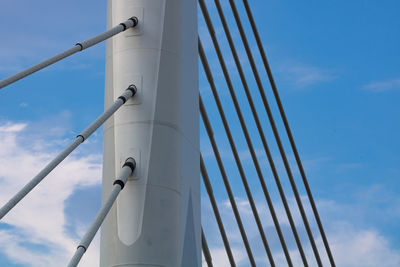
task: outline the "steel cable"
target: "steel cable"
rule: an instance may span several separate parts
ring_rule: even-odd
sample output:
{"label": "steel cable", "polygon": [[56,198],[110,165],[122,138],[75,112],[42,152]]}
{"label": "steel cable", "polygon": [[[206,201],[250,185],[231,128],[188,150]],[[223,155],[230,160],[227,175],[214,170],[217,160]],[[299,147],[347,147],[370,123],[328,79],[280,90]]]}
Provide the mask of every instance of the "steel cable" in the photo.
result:
{"label": "steel cable", "polygon": [[33,178],[16,194],[0,209],[0,220],[16,205],[35,187],[55,168],[73,151],[82,143],[111,116],[130,98],[136,93],[137,90],[135,85],[130,85],[120,97],[101,115],[84,130],[80,134],[76,136],[75,140],[66,148],[60,153],[49,163]]}
{"label": "steel cable", "polygon": [[[206,57],[199,38],[199,51],[201,60],[206,73],[207,78],[209,82],[223,123],[235,160],[237,166],[250,204],[260,235],[262,241],[270,262],[272,266],[275,266],[272,254],[270,250],[260,218],[249,186],[247,180],[241,161],[239,157],[235,143],[227,122],[216,88]],[[246,138],[258,175],[264,186],[265,192],[270,210],[276,227],[283,241],[283,248],[287,250],[275,211],[264,181],[251,141],[240,109],[234,91],[231,91],[231,95],[235,103],[235,107],[243,130],[245,134]],[[233,90],[228,76],[227,82]],[[225,66],[223,61],[222,60],[223,66]]]}
{"label": "steel cable", "polygon": [[230,5],[241,37],[243,43],[258,87],[266,112],[268,116],[273,133],[276,141],[288,176],[295,198],[309,239],[311,244],[314,255],[319,266],[323,266],[321,260],[307,217],[294,179],[292,173],[290,166],[275,123],[271,110],[269,106],[257,68],[249,45],[237,10],[236,5],[233,0],[229,0]]}
{"label": "steel cable", "polygon": [[308,197],[315,217],[323,242],[331,264],[334,267],[336,266],[322,223],[310,188],[299,154],[284,110],[277,88],[276,84],[273,77],[272,72],[267,59],[266,54],[261,41],[254,19],[249,5],[247,0],[243,0],[244,5],[257,45],[263,61],[264,67],[267,73],[274,96],[277,103],[280,114],[293,151]]}
{"label": "steel cable", "polygon": [[200,96],[200,113],[213,149],[214,154],[226,189],[232,208],[244,245],[250,261],[251,266],[256,266],[253,254],[250,246],[248,240],[237,206],[236,201],[230,186],[229,180],[226,173],[219,151],[217,144],[213,135],[213,131],[210,123],[204,106]]}
{"label": "steel cable", "polygon": [[[272,155],[269,148],[266,138],[251,95],[245,76],[241,63],[236,50],[235,45],[231,36],[229,28],[225,18],[224,13],[219,0],[214,0],[221,21],[224,29],[225,34],[229,44],[237,69],[249,104],[263,145],[276,183],[278,188],[279,193],[283,203],[296,243],[301,257],[305,266],[308,266],[304,251],[299,237],[297,231],[290,209],[277,172]],[[290,256],[285,254],[288,262],[289,266],[291,266]]]}
{"label": "steel cable", "polygon": [[213,267],[212,259],[211,255],[206,239],[203,229],[204,228],[201,228],[202,246],[203,253],[208,267]]}
{"label": "steel cable", "polygon": [[116,199],[119,194],[123,189],[127,181],[129,176],[132,174],[136,167],[136,161],[132,158],[128,158],[122,167],[119,175],[113,184],[113,187],[109,196],[106,200],[101,208],[98,212],[95,218],[82,239],[68,265],[68,267],[76,267],[79,263],[82,257],[89,247],[98,230],[112,207]]}
{"label": "steel cable", "polygon": [[[268,256],[271,266],[275,266],[274,260],[268,244],[262,224],[247,181],[236,147],[224,113],[222,105],[220,102],[219,98],[209,65],[199,37],[199,50],[200,58],[212,91],[227,135],[243,184],[257,225],[264,248]],[[215,49],[217,52],[218,58],[223,70],[225,78],[227,82],[231,96],[234,102],[236,111],[238,115],[249,149],[265,194],[272,217],[285,253],[288,257],[290,262],[290,258],[278,220],[271,200],[253,148],[237,99],[226,68],[224,60],[221,53],[207,9],[205,5],[204,1],[200,0],[199,3],[208,27]]]}
{"label": "steel cable", "polygon": [[228,256],[229,261],[232,267],[235,267],[236,265],[228,240],[223,224],[219,211],[218,206],[215,199],[211,183],[209,179],[208,173],[205,166],[202,156],[200,156],[200,167],[201,173],[206,190],[208,194],[217,223],[223,242],[226,251]]}
{"label": "steel cable", "polygon": [[84,41],[80,42],[76,44],[72,47],[62,52],[39,63],[19,72],[4,79],[0,81],[0,89],[5,87],[15,82],[36,72],[55,63],[76,53],[84,50],[117,34],[124,31],[129,28],[134,27],[139,23],[137,17],[132,17],[127,20],[112,28],[102,33]]}

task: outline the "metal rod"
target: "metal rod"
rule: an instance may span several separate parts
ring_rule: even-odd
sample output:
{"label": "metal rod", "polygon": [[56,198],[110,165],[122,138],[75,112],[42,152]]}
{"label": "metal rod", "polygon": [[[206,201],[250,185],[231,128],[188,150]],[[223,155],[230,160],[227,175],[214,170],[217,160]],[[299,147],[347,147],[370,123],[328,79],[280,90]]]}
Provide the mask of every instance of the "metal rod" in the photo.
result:
{"label": "metal rod", "polygon": [[[271,265],[271,266],[275,266],[274,260],[271,252],[269,246],[264,230],[264,228],[262,224],[249,186],[247,180],[236,146],[225,116],[222,105],[219,98],[216,88],[203,48],[199,38],[199,49],[200,57],[213,93],[215,101],[217,105],[220,116],[223,122],[224,128],[229,141],[240,176],[245,189],[254,218],[259,231],[261,239]],[[266,195],[269,207],[277,229],[279,234],[281,234],[279,223],[273,207],[272,201],[270,198],[268,191],[266,191]],[[244,122],[240,109],[239,110],[236,105],[236,110],[243,129],[246,136],[246,141],[248,142],[250,151],[252,151],[253,147],[249,141],[247,130],[243,124]],[[259,176],[263,181],[263,178],[260,170],[257,161],[254,161],[254,156],[253,159]],[[231,94],[234,102],[236,99],[235,94],[231,90]],[[286,248],[286,245],[283,246]]]}
{"label": "metal rod", "polygon": [[259,51],[261,55],[264,66],[268,76],[273,93],[276,100],[281,117],[284,123],[284,126],[290,142],[303,182],[318,226],[327,253],[331,264],[334,267],[336,266],[322,223],[313,197],[311,191],[297,148],[286,116],[277,88],[276,84],[273,77],[271,69],[269,65],[265,51],[263,46],[249,5],[247,0],[243,0],[244,6],[250,22],[251,26]]}
{"label": "metal rod", "polygon": [[229,0],[230,5],[244,46],[260,93],[263,103],[271,125],[272,130],[282,158],[296,201],[310,242],[317,262],[319,266],[323,266],[322,265],[321,259],[317,248],[315,242],[304,208],[294,179],[291,170],[290,166],[275,123],[271,110],[269,106],[257,68],[249,45],[237,10],[235,2],[233,0]]}
{"label": "metal rod", "polygon": [[136,161],[132,158],[128,158],[123,166],[117,179],[114,181],[113,188],[108,198],[97,214],[94,220],[79,244],[75,253],[69,263],[67,267],[73,267],[77,266],[81,259],[83,255],[87,250],[89,246],[96,234],[101,225],[114,203],[118,195],[123,188],[128,178],[133,172],[136,166]]}
{"label": "metal rod", "polygon": [[82,131],[70,145],[59,154],[49,163],[31,180],[16,194],[0,209],[0,220],[21,200],[36,186],[57,166],[77,147],[82,143],[98,128],[110,117],[131,97],[136,93],[137,90],[135,85],[130,85],[125,91],[114,103],[111,107],[110,107],[83,131]]}
{"label": "metal rod", "polygon": [[201,173],[206,190],[208,194],[217,223],[223,242],[225,249],[227,253],[230,264],[232,267],[236,267],[236,264],[232,253],[226,233],[223,224],[219,211],[218,206],[215,199],[212,187],[202,156],[200,156],[200,167]]}
{"label": "metal rod", "polygon": [[0,89],[1,89],[23,78],[40,70],[61,60],[94,45],[107,39],[119,33],[124,31],[129,28],[134,27],[139,23],[137,17],[132,17],[125,21],[105,32],[79,43],[68,49],[39,63],[6,78],[0,81]]}
{"label": "metal rod", "polygon": [[213,267],[212,259],[211,255],[206,239],[203,229],[202,227],[201,231],[202,241],[202,248],[205,259],[208,267]]}
{"label": "metal rod", "polygon": [[253,254],[251,250],[245,230],[238,210],[234,196],[232,192],[226,172],[220,156],[219,150],[213,135],[212,127],[210,123],[204,106],[200,96],[200,112],[210,141],[214,152],[215,157],[217,161],[222,178],[232,207],[233,212],[241,234],[243,242],[251,264],[251,266],[255,267],[256,265]]}
{"label": "metal rod", "polygon": [[[211,19],[206,6],[204,0],[198,0],[203,13],[203,15],[215,49],[232,99],[248,147],[265,197],[281,244],[287,262],[289,266],[293,266],[287,246],[281,229],[279,223],[272,200],[271,200],[265,180],[252,143],[251,138],[247,129],[246,123],[242,114],[241,109],[226,66],[215,32]],[[220,18],[224,26],[225,33],[230,33],[229,32],[222,9],[220,5],[219,1],[214,1],[216,5]],[[242,82],[245,88],[246,93],[249,93],[243,71],[238,73],[240,73]],[[236,54],[235,60],[239,70],[241,70],[239,60]],[[232,49],[233,42],[229,35],[226,35]],[[206,67],[208,76],[212,76],[211,71],[207,65]],[[272,267],[274,265],[271,253],[269,257]],[[261,236],[263,242],[266,242],[265,237]],[[231,134],[227,132],[228,136]],[[233,52],[237,52],[234,49]],[[247,95],[248,99],[249,95]],[[221,109],[222,111],[222,104]]]}
{"label": "metal rod", "polygon": [[[222,8],[219,0],[214,0],[221,21],[237,68],[249,105],[251,109],[253,116],[255,122],[265,151],[276,183],[289,221],[299,252],[305,266],[308,266],[304,251],[299,237],[297,231],[286,197],[281,184],[279,176],[277,172],[273,158],[271,153],[256,109],[247,82],[239,57],[237,53],[236,48],[234,43]],[[289,266],[293,266],[290,257],[290,256],[287,250],[285,250],[284,253]],[[264,184],[263,180],[261,184],[264,191]],[[214,31],[211,32],[215,35]]]}

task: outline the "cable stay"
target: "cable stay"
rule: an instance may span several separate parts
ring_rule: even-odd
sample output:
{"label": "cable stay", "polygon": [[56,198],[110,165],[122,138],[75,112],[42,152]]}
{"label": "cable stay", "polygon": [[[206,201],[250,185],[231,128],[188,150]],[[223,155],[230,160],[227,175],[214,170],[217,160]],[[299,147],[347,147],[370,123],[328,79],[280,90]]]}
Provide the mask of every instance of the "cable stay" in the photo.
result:
{"label": "cable stay", "polygon": [[242,239],[244,245],[250,262],[251,266],[255,267],[256,265],[252,250],[251,249],[243,223],[238,209],[237,204],[230,185],[228,177],[225,170],[216,141],[214,137],[213,131],[206,111],[203,103],[200,96],[200,113],[210,141],[213,149],[214,155],[217,161],[219,168],[229,199],[235,217]]}
{"label": "cable stay", "polygon": [[107,31],[84,41],[79,42],[72,47],[64,51],[41,62],[17,73],[6,78],[0,81],[0,89],[1,89],[17,81],[38,71],[61,60],[70,56],[78,52],[82,51],[107,39],[119,33],[124,31],[129,28],[136,27],[138,24],[138,17],[132,17],[127,20],[114,27]]}
{"label": "cable stay", "polygon": [[[280,196],[284,205],[285,210],[301,257],[304,265],[308,266],[304,251],[300,239],[284,192],[276,169],[275,164],[266,139],[252,96],[237,52],[222,8],[219,0],[214,0],[218,13],[224,29],[225,34],[229,44],[244,90],[250,107],[265,151],[268,159],[269,164],[279,191]],[[206,21],[211,37],[217,42],[214,30],[205,4],[199,4],[204,10],[204,16],[206,17]],[[284,252],[289,265],[290,266],[292,265],[289,253],[286,248]],[[260,179],[262,189],[268,193],[264,179]],[[255,153],[253,152],[251,157],[256,158]],[[199,0],[200,3],[204,2],[203,0]],[[254,151],[254,148],[249,150]]]}
{"label": "cable stay", "polygon": [[[208,28],[218,58],[235,108],[238,118],[250,152],[253,163],[268,205],[281,245],[285,255],[286,260],[289,266],[293,266],[290,256],[275,210],[274,206],[266,185],[264,177],[247,128],[246,123],[244,118],[229,74],[213,26],[206,6],[204,0],[199,0],[200,6]],[[211,71],[206,63],[206,74],[211,86],[214,96],[214,98],[218,98],[216,91],[215,87],[212,83]],[[235,155],[236,162],[240,172],[241,178],[245,176],[244,172],[239,159]],[[258,222],[260,230],[260,234],[265,247],[267,246],[265,236],[263,232],[261,222]],[[229,130],[227,123],[223,123],[232,147],[233,139]],[[225,20],[220,7],[219,1],[215,1],[221,19],[224,25]],[[269,249],[265,248],[272,266],[275,266],[272,255]],[[200,49],[200,56],[203,57],[206,62],[206,57],[200,43],[199,45]],[[224,111],[221,104],[217,104],[220,113]],[[255,217],[256,221],[260,221],[256,212],[255,213]],[[242,82],[245,81],[244,76],[241,76]],[[240,64],[237,57],[236,60],[236,64]],[[226,118],[222,118],[223,121],[226,121]],[[221,101],[216,99],[216,103]],[[227,26],[225,22],[225,31]],[[250,201],[250,205],[252,206],[252,201]],[[225,117],[222,113],[221,117]],[[238,153],[235,151],[234,155]]]}
{"label": "cable stay", "polygon": [[[280,266],[286,259],[287,266],[292,267],[291,251],[289,251],[283,232],[261,168],[261,161],[257,156],[249,130],[247,119],[243,113],[236,94],[235,87],[242,87],[244,91],[276,185],[299,253],[304,266],[309,266],[297,228],[294,220],[271,152],[264,132],[262,119],[259,115],[249,87],[248,78],[244,70],[233,40],[220,0],[214,0],[218,15],[223,27],[241,82],[241,86],[232,80],[220,46],[219,40],[214,28],[212,20],[204,0],[198,0],[203,16],[238,118],[264,196],[283,252],[280,262],[275,263],[267,238],[267,234],[257,209],[247,178],[247,167],[239,156],[238,148],[235,143],[235,134],[228,122],[214,79],[215,75],[208,64],[207,56],[198,37],[198,53],[232,152],[258,231],[265,252],[271,267]],[[269,105],[257,66],[234,0],[229,0],[230,7],[251,68],[251,72],[259,92],[263,106],[283,163],[304,227],[318,266],[322,266],[321,258],[291,169],[273,114]],[[34,177],[0,209],[0,220],[29,193],[72,152],[89,137],[128,100],[136,94],[137,90],[136,85],[130,85],[115,102],[75,138],[73,142],[61,152]],[[330,262],[331,266],[336,267],[307,179],[272,73],[249,5],[248,0],[242,0],[267,75],[292,149],[295,157],[300,174]],[[76,267],[79,263],[126,183],[136,168],[135,158],[127,158],[115,180],[111,192],[83,237],[67,267]],[[231,182],[226,172],[213,131],[212,125],[207,114],[207,109],[199,93],[199,110],[207,135],[212,147],[213,154],[225,187],[238,229],[251,266],[255,266],[259,255],[254,255],[246,231],[230,184]],[[139,22],[137,17],[132,17],[113,28],[79,43],[68,49],[39,63],[6,78],[0,81],[0,89],[68,57],[78,52],[82,51],[126,30],[137,26]],[[230,266],[236,267],[235,260],[221,216],[205,163],[200,154],[200,171],[214,214]],[[201,236],[202,247],[205,263],[208,267],[213,267],[212,256],[202,227]]]}
{"label": "cable stay", "polygon": [[319,266],[323,266],[321,260],[313,235],[312,231],[299,194],[284,148],[278,132],[272,112],[269,106],[257,68],[245,33],[241,22],[239,14],[237,10],[235,2],[233,0],[229,0],[230,5],[244,46],[246,51],[247,56],[249,60],[253,74],[257,84],[264,106],[266,112],[274,135],[277,144],[289,179],[296,201],[298,207],[313,251],[316,260]]}
{"label": "cable stay", "polygon": [[[214,97],[214,99],[217,105],[220,116],[223,122],[224,128],[239,172],[252,212],[257,225],[264,248],[268,256],[271,266],[275,266],[274,260],[267,240],[266,235],[253,198],[240,158],[229,126],[218,94],[216,88],[203,48],[199,38],[199,51],[201,60]],[[268,203],[278,234],[282,239],[282,243],[284,250],[287,250],[275,211],[270,197],[268,191],[265,191]],[[246,136],[246,140],[249,142],[248,133],[244,125],[244,121],[240,109],[237,109],[238,116]],[[264,180],[257,161],[254,161],[260,179]],[[237,101],[233,91],[232,83],[227,79],[233,99]],[[250,151],[253,149],[251,143],[248,143]],[[225,70],[225,64],[221,61],[223,69]],[[217,53],[220,57],[221,53]]]}
{"label": "cable stay", "polygon": [[31,180],[16,194],[0,209],[0,220],[32,190],[36,186],[57,166],[73,151],[82,143],[97,129],[109,118],[129,99],[136,94],[137,90],[136,85],[130,85],[121,96],[119,96],[112,106],[111,106],[101,115],[84,130],[80,134],[76,136],[75,140],[66,148],[60,153],[49,163]]}
{"label": "cable stay", "polygon": [[208,267],[213,267],[212,259],[211,255],[206,239],[203,229],[204,228],[201,228],[202,246],[203,253]]}
{"label": "cable stay", "polygon": [[267,57],[258,32],[249,4],[247,0],[241,0],[243,1],[247,16],[249,20],[252,30],[254,36],[264,65],[265,70],[267,73],[274,96],[277,103],[280,114],[284,124],[285,129],[295,157],[308,197],[316,220],[328,257],[332,267],[336,266],[325,232],[323,228],[321,220],[309,185],[295,142],[290,128],[289,123],[284,110],[277,88],[276,84],[273,77],[271,69],[268,62]]}
{"label": "cable stay", "polygon": [[[280,153],[300,215],[313,251],[317,265],[322,266],[321,258],[297,187],[273,115],[266,97],[261,79],[237,9],[234,0],[229,0],[231,10],[247,56],[250,64],[251,70],[260,94],[272,132]],[[309,266],[297,228],[277,171],[263,128],[262,122],[259,116],[248,84],[246,75],[243,69],[222,8],[219,0],[214,0],[215,5],[227,39],[247,100],[270,166],[291,229],[304,266]],[[275,227],[277,231],[288,266],[293,266],[282,232],[274,210],[273,204],[269,195],[257,157],[247,127],[247,123],[243,115],[220,47],[218,38],[204,0],[198,0],[204,19],[229,91],[252,159],[264,193]],[[328,242],[325,235],[298,152],[272,75],[249,5],[247,0],[243,0],[244,6],[264,64],[279,110],[282,119],[306,190],[331,265],[335,266]],[[212,77],[213,73],[208,65],[205,53],[199,40],[199,53],[201,61],[222,121],[241,177],[249,200],[249,205],[253,210],[253,214],[259,229],[260,237],[264,244],[270,264],[274,266],[273,259],[264,235],[257,211],[253,206],[252,196],[246,180],[228,124]],[[222,175],[224,179],[222,164],[219,157],[218,148],[215,142],[210,122],[206,116],[205,109],[200,96],[200,110],[208,135],[213,147],[214,153]],[[245,247],[249,253],[247,241],[241,232]],[[206,258],[206,249],[203,245],[203,252]],[[236,219],[240,217],[233,209]],[[203,173],[204,165],[201,161],[201,169]],[[211,184],[205,188],[209,191]],[[253,259],[249,254],[250,263]],[[206,259],[207,265],[210,262]]]}
{"label": "cable stay", "polygon": [[114,203],[116,199],[119,194],[123,189],[129,177],[133,172],[136,167],[136,161],[132,158],[128,158],[125,162],[118,177],[113,184],[113,188],[108,198],[97,214],[94,220],[87,231],[79,244],[75,253],[67,266],[70,267],[76,267],[80,261],[82,257],[87,250],[94,237]]}
{"label": "cable stay", "polygon": [[203,179],[204,184],[206,188],[213,211],[223,242],[228,258],[231,267],[236,267],[236,265],[230,246],[226,233],[221,217],[216,200],[214,196],[213,190],[212,187],[202,156],[200,156],[200,165],[201,175]]}

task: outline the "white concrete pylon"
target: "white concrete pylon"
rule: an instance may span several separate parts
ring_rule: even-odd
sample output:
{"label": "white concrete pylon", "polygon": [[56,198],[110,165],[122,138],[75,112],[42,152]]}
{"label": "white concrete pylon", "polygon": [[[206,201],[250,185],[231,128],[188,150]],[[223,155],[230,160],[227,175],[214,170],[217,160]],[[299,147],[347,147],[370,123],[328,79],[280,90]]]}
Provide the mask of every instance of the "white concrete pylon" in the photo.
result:
{"label": "white concrete pylon", "polygon": [[103,197],[108,196],[112,187],[112,182],[128,156],[136,159],[137,166],[103,224],[101,238],[101,254],[100,265],[105,267],[118,266],[168,266],[197,267],[201,265],[200,189],[199,148],[197,35],[197,2],[192,0],[108,0],[108,29],[125,19],[136,15],[139,21],[138,25],[107,41],[105,101],[105,107],[109,106],[129,84],[135,84],[138,89],[134,99],[130,99],[104,126],[104,144]]}

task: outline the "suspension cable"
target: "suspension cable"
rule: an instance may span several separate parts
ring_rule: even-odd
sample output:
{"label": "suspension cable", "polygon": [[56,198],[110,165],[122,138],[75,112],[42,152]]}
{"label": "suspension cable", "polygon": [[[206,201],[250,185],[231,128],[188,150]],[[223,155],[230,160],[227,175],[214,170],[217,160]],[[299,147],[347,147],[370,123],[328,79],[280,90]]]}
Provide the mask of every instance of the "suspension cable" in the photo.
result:
{"label": "suspension cable", "polygon": [[130,98],[135,95],[137,89],[135,85],[130,85],[125,91],[114,103],[111,107],[110,107],[83,131],[78,135],[76,137],[74,141],[65,149],[60,153],[49,163],[31,180],[16,194],[0,209],[0,220],[20,201],[36,186],[56,167],[73,151],[82,143],[111,116]]}
{"label": "suspension cable", "polygon": [[208,194],[217,223],[223,242],[225,249],[227,253],[230,264],[232,267],[236,267],[236,265],[229,243],[224,227],[222,221],[219,211],[218,206],[215,199],[211,183],[209,179],[208,173],[205,166],[202,156],[200,156],[200,167],[201,173],[206,190]]}
{"label": "suspension cable", "polygon": [[40,70],[59,61],[76,53],[84,50],[117,34],[124,31],[129,28],[136,27],[138,24],[138,17],[132,17],[127,20],[114,27],[107,31],[93,37],[82,42],[78,42],[77,44],[70,48],[62,52],[39,63],[19,72],[4,79],[0,81],[0,89],[5,87],[19,80]]}
{"label": "suspension cable", "polygon": [[[246,123],[243,116],[228,72],[218,42],[207,8],[203,0],[200,0],[199,3],[215,48],[229,91],[243,132],[261,185],[268,204],[269,209],[286,258],[289,265],[292,266],[290,257],[283,234],[282,233],[277,216],[264,179],[250,136],[247,129]],[[248,187],[245,175],[235,148],[234,142],[230,132],[229,127],[224,114],[222,106],[217,98],[219,98],[215,86],[212,78],[212,74],[209,68],[205,54],[200,43],[199,44],[201,59],[206,70],[207,78],[211,86],[214,97],[217,103],[218,109],[222,119],[224,121],[224,125],[235,159],[237,165],[246,190],[246,194],[250,195],[249,200],[252,199],[251,193]],[[256,209],[254,204],[254,207],[252,207],[255,219],[259,228],[262,240],[271,264],[273,267],[275,264],[272,255],[268,246],[266,238]],[[250,201],[250,205],[252,206],[252,201]]]}
{"label": "suspension cable", "polygon": [[230,5],[233,12],[236,23],[250,63],[261,97],[272,128],[275,139],[277,144],[292,188],[302,219],[315,256],[317,262],[319,266],[323,266],[321,260],[307,217],[294,179],[292,173],[288,160],[277,129],[272,113],[267,100],[255,62],[243,28],[236,6],[235,2],[233,0],[229,0]]}
{"label": "suspension cable", "polygon": [[273,93],[287,134],[302,178],[315,218],[327,253],[331,264],[334,267],[336,266],[335,263],[321,220],[309,185],[295,142],[281,101],[277,88],[276,84],[273,77],[271,69],[268,62],[264,48],[261,41],[251,10],[247,0],[243,0],[244,5],[258,48],[261,55],[264,66],[268,76]]}
{"label": "suspension cable", "polygon": [[113,205],[118,195],[123,189],[128,178],[133,172],[136,166],[136,161],[132,158],[128,158],[125,162],[122,168],[118,177],[113,184],[113,188],[108,198],[97,214],[94,220],[79,244],[75,253],[69,262],[68,267],[76,267],[80,261],[83,255],[87,250],[89,246],[108,213]]}
{"label": "suspension cable", "polygon": [[248,240],[237,206],[234,196],[232,192],[226,172],[220,155],[219,150],[214,137],[212,127],[209,120],[204,106],[200,95],[200,111],[209,139],[211,143],[216,160],[227,192],[237,224],[247,253],[252,267],[256,266],[253,254],[250,246]]}
{"label": "suspension cable", "polygon": [[212,259],[211,255],[206,239],[203,229],[204,228],[201,228],[202,246],[203,253],[208,267],[213,267]]}
{"label": "suspension cable", "polygon": [[[285,209],[288,219],[290,225],[301,257],[303,262],[304,266],[308,266],[305,254],[299,237],[297,231],[289,206],[287,202],[286,197],[281,184],[279,176],[277,172],[273,158],[271,153],[259,118],[245,76],[240,60],[238,55],[227,23],[225,17],[224,13],[219,0],[214,0],[221,21],[236,65],[243,87],[250,107],[265,151],[276,183],[278,188],[279,193]],[[292,265],[289,254],[286,249],[285,255],[290,267]],[[213,29],[211,33],[215,36]],[[263,183],[262,181],[262,188],[264,188]],[[206,16],[209,17],[209,16],[206,12]]]}
{"label": "suspension cable", "polygon": [[[271,265],[275,266],[272,254],[270,250],[260,218],[249,186],[247,180],[246,176],[244,172],[238,152],[225,116],[222,105],[219,98],[207,60],[200,40],[199,38],[199,52],[203,67],[205,70],[207,78],[214,96],[215,101],[217,104],[218,110],[224,126],[234,157],[241,179],[245,189],[246,194],[248,198],[251,209],[258,228],[263,245],[269,259]],[[269,196],[269,194],[267,191],[267,198],[270,210],[275,223],[280,233],[280,226],[273,208],[272,201]],[[240,111],[241,110],[237,110],[239,118],[243,121]],[[245,135],[247,133],[247,129],[244,128]],[[250,151],[253,146],[249,146]],[[283,246],[286,248],[286,245]]]}

